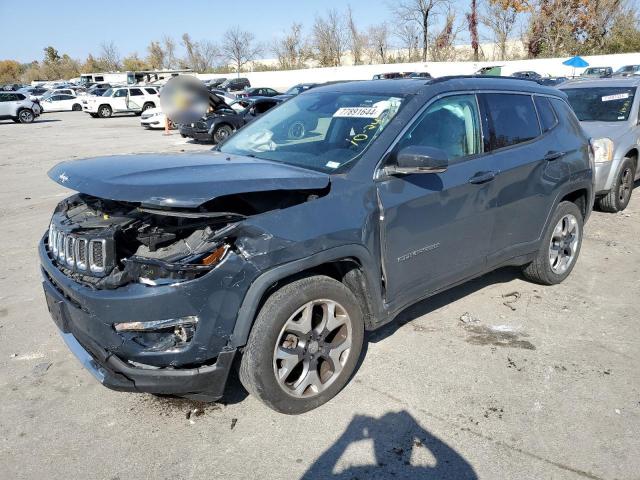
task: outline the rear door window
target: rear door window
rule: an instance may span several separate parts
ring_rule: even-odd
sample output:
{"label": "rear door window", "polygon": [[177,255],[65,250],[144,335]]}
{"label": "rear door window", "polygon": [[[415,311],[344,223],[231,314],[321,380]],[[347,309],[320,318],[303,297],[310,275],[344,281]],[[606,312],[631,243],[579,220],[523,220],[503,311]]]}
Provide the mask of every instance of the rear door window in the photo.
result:
{"label": "rear door window", "polygon": [[532,140],[541,134],[540,127],[531,95],[499,93],[488,93],[482,95],[485,107],[489,117],[489,145],[491,150],[503,148]]}
{"label": "rear door window", "polygon": [[552,129],[558,122],[557,118],[549,100],[547,97],[534,96],[534,101],[538,114],[543,133],[548,131]]}
{"label": "rear door window", "polygon": [[133,88],[131,89],[130,90],[130,96],[140,96],[144,95],[142,91],[143,90],[141,90],[137,88]]}

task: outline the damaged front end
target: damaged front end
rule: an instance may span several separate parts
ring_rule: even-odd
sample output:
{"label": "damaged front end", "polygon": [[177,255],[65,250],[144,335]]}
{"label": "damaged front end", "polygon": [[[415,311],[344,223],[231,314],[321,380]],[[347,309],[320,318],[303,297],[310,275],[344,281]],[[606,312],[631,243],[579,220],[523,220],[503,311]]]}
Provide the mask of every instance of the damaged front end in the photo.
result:
{"label": "damaged front end", "polygon": [[69,277],[81,283],[96,289],[114,289],[132,282],[138,282],[150,285],[167,284],[194,279],[205,274],[223,261],[229,248],[223,239],[223,233],[244,217],[235,213],[181,212],[144,208],[133,203],[104,200],[81,194],[77,194],[60,203],[53,215],[49,229],[48,242],[49,251],[57,266]]}

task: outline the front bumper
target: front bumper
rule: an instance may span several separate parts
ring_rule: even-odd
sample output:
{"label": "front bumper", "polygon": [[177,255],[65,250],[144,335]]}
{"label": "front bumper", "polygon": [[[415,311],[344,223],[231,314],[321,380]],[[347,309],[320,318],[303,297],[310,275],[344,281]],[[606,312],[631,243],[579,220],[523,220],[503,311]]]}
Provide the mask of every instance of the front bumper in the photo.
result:
{"label": "front bumper", "polygon": [[611,188],[611,182],[610,180],[613,162],[606,162],[604,163],[596,163],[595,166],[594,176],[595,180],[595,186],[594,186],[596,194],[606,194]]}
{"label": "front bumper", "polygon": [[[50,313],[68,346],[85,367],[105,386],[114,390],[170,394],[212,400],[222,396],[237,349],[229,344],[241,298],[214,289],[220,286],[220,280],[215,273],[238,283],[235,274],[244,275],[248,272],[239,272],[239,258],[230,258],[222,264],[220,272],[212,272],[198,279],[180,284],[150,287],[140,284],[132,284],[113,290],[95,290],[83,285],[64,275],[53,263],[47,252],[45,235],[39,246],[45,296]],[[158,351],[149,350],[132,340],[119,335],[112,326],[115,322],[146,321],[190,315],[200,315],[198,327],[187,348]],[[248,283],[240,282],[240,286],[248,288]]]}
{"label": "front bumper", "polygon": [[193,127],[187,126],[180,126],[180,134],[193,139],[201,141],[213,141],[211,136],[208,131],[200,130]]}

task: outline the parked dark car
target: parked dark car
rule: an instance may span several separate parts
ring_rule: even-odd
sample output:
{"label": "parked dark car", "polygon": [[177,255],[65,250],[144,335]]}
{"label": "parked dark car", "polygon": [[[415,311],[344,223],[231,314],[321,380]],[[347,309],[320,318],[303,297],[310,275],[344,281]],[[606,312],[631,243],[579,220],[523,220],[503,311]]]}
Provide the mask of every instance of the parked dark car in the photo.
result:
{"label": "parked dark car", "polygon": [[285,100],[291,98],[302,93],[319,85],[321,85],[317,83],[303,83],[295,85],[282,94],[280,94],[276,97]]}
{"label": "parked dark car", "polygon": [[249,97],[251,98],[239,99],[227,105],[221,98],[221,102],[212,113],[208,114],[205,118],[195,123],[188,125],[180,125],[179,129],[182,136],[205,142],[222,143],[238,129],[255,119],[278,104],[281,100],[265,97]]}
{"label": "parked dark car", "polygon": [[237,94],[237,98],[256,97],[275,97],[281,95],[281,93],[271,88],[259,87],[252,87],[254,88],[249,88]]}
{"label": "parked dark car", "polygon": [[636,65],[626,65],[621,67],[614,72],[612,76],[619,77],[632,76],[636,75],[640,75],[640,65],[634,64]]}
{"label": "parked dark car", "polygon": [[247,78],[232,78],[228,79],[219,85],[219,88],[227,92],[243,90],[252,86]]}
{"label": "parked dark car", "polygon": [[0,90],[7,91],[17,91],[23,88],[25,88],[25,85],[15,83],[13,84],[7,84],[0,86]]}
{"label": "parked dark car", "polygon": [[[318,407],[336,395],[351,378],[361,354],[365,332],[385,325],[411,304],[503,265],[521,266],[527,279],[546,285],[561,283],[575,266],[593,201],[593,168],[589,142],[562,92],[526,80],[456,77],[423,82],[408,80],[352,82],[317,88],[293,98],[244,127],[210,154],[113,156],[60,163],[48,175],[61,185],[79,192],[59,204],[39,245],[45,294],[51,315],[68,346],[101,383],[115,390],[172,394],[208,400],[221,398],[231,367],[238,361],[240,379],[249,392],[280,413],[297,414]],[[280,134],[302,117],[315,117],[318,125],[312,136],[293,141]],[[397,361],[389,350],[387,361]]]}
{"label": "parked dark car", "polygon": [[226,76],[221,78],[213,79],[204,82],[208,88],[216,88],[218,87],[227,80]]}
{"label": "parked dark car", "polygon": [[515,78],[528,79],[536,80],[542,78],[542,76],[536,72],[534,71],[517,71],[519,72],[514,72],[511,76]]}
{"label": "parked dark car", "polygon": [[585,78],[607,78],[612,76],[613,72],[612,67],[587,67],[580,75],[580,77]]}
{"label": "parked dark car", "polygon": [[562,84],[568,80],[566,77],[542,77],[534,80],[541,85],[545,86],[554,87]]}

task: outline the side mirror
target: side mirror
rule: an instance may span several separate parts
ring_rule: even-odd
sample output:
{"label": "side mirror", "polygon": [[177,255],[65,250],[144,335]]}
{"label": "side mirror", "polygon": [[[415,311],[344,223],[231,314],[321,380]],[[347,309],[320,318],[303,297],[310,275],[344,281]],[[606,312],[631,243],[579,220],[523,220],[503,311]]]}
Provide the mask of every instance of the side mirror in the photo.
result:
{"label": "side mirror", "polygon": [[441,173],[446,171],[448,167],[448,154],[441,149],[430,147],[415,145],[406,147],[401,150],[391,159],[391,163],[384,168],[384,173],[388,175],[399,175],[432,173]]}

